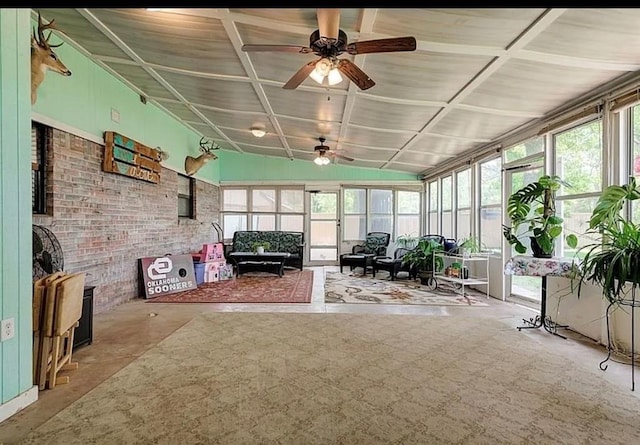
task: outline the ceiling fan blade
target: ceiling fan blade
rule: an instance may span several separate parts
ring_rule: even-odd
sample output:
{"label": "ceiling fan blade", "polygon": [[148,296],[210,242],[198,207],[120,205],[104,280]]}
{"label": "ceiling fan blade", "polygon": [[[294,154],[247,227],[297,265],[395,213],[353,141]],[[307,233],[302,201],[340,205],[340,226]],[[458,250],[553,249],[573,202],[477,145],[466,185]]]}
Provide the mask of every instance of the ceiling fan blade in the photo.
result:
{"label": "ceiling fan blade", "polygon": [[313,70],[316,64],[319,59],[308,63],[304,65],[283,85],[283,89],[294,89],[298,87]]}
{"label": "ceiling fan blade", "polygon": [[340,72],[341,72],[357,85],[361,90],[365,90],[370,88],[374,86],[375,82],[365,73],[358,67],[348,59],[340,59],[338,63],[338,68]]}
{"label": "ceiling fan blade", "polygon": [[347,161],[354,161],[354,158],[349,157],[338,153],[334,151],[329,151],[327,154],[333,157],[334,157],[346,160]]}
{"label": "ceiling fan blade", "polygon": [[307,47],[291,45],[280,45],[258,44],[246,44],[242,46],[242,50],[246,52],[256,52],[271,51],[286,52],[301,53],[305,54],[314,52],[311,48]]}
{"label": "ceiling fan blade", "polygon": [[317,8],[317,18],[320,37],[324,37],[336,40],[338,40],[340,16],[340,9],[333,9]]}
{"label": "ceiling fan blade", "polygon": [[346,48],[348,53],[354,55],[372,53],[407,51],[414,51],[416,48],[416,39],[413,37],[399,37],[397,38],[391,38],[356,42],[348,44]]}

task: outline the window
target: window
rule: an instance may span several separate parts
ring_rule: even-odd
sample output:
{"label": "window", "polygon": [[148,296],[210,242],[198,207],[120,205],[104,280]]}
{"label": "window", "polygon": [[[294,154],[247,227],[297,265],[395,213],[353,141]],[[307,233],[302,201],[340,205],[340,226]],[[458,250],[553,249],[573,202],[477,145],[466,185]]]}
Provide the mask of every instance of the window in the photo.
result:
{"label": "window", "polygon": [[471,236],[471,191],[470,187],[471,169],[469,168],[456,173],[456,235],[457,239],[467,238]]}
{"label": "window", "polygon": [[183,218],[188,218],[192,219],[195,218],[194,199],[195,180],[192,178],[178,173],[178,217]]}
{"label": "window", "polygon": [[502,179],[501,171],[502,163],[500,157],[480,164],[480,176],[479,180],[480,198],[479,221],[480,225],[479,242],[486,249],[495,253],[501,252],[502,240],[502,232],[501,228],[502,220],[502,211],[501,207],[502,195]]}
{"label": "window", "polygon": [[428,230],[429,234],[439,234],[440,230],[437,223],[438,213],[438,184],[437,180],[429,183],[429,199],[428,222]]}
{"label": "window", "polygon": [[370,231],[378,231],[393,234],[393,214],[394,210],[393,203],[393,190],[386,190],[372,189],[370,192]]}
{"label": "window", "polygon": [[505,163],[509,163],[536,154],[543,154],[545,146],[544,137],[540,136],[526,141],[509,148],[510,149],[505,150]]}
{"label": "window", "polygon": [[[636,181],[640,182],[640,104],[630,108],[630,119],[631,143],[628,148],[628,152],[630,155],[628,176],[636,176]],[[640,223],[640,205],[637,199],[631,203],[631,219],[635,224]],[[626,179],[623,183],[627,183]]]}
{"label": "window", "polygon": [[304,191],[302,187],[267,187],[246,187],[223,188],[222,203],[224,240],[231,240],[235,232],[243,230],[265,230],[304,231]]}
{"label": "window", "polygon": [[344,189],[344,210],[343,233],[344,240],[363,240],[366,238],[367,228],[366,203],[367,189]]}
{"label": "window", "polygon": [[32,163],[32,212],[35,214],[42,214],[46,213],[46,158],[47,150],[50,139],[48,136],[51,128],[37,122],[32,122],[31,127]]}
{"label": "window", "polygon": [[[602,134],[602,120],[598,119],[554,135],[553,140],[555,151],[555,162],[556,174],[573,187],[563,187],[557,192],[556,203],[556,213],[564,219],[562,240],[559,255],[569,257],[573,256],[580,247],[595,242],[595,238],[584,235],[588,228],[590,216],[602,190],[603,163]],[[578,237],[578,247],[574,249],[568,247],[564,242],[564,237],[572,233]]]}
{"label": "window", "polygon": [[453,238],[452,203],[452,176],[448,176],[441,179],[442,208],[441,221],[442,225],[441,234],[446,238]]}
{"label": "window", "polygon": [[420,192],[416,191],[397,191],[397,209],[396,216],[397,220],[396,225],[396,237],[405,234],[416,236],[420,235]]}

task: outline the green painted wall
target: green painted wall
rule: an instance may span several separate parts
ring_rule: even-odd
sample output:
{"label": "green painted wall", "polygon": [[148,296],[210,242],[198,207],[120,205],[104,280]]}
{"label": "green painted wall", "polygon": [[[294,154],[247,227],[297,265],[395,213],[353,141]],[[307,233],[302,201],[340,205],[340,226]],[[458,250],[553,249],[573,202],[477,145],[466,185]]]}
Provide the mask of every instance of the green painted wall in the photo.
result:
{"label": "green painted wall", "polygon": [[[140,101],[139,95],[104,69],[83,55],[66,42],[54,51],[73,74],[68,78],[53,72],[47,72],[44,80],[38,89],[38,97],[32,111],[102,139],[104,131],[114,131],[151,147],[159,146],[170,153],[170,157],[162,164],[183,173],[185,155],[198,156],[200,135],[180,123],[161,109],[150,103],[144,104]],[[210,161],[199,170],[195,177],[215,183],[219,182],[220,164],[216,161]],[[120,113],[120,123],[112,122],[111,117],[112,108]],[[54,34],[51,41],[57,43],[62,39]],[[36,25],[37,21],[32,21],[32,26]]]}
{"label": "green painted wall", "polygon": [[220,157],[221,168],[220,173],[220,181],[276,181],[280,180],[321,181],[361,180],[381,181],[385,180],[394,181],[414,181],[421,183],[416,174],[405,173],[396,171],[357,167],[353,167],[337,164],[331,164],[324,166],[319,166],[310,161],[290,160],[285,158],[226,151],[221,151]]}
{"label": "green painted wall", "polygon": [[31,167],[29,59],[29,9],[0,9],[0,228],[0,319],[15,318],[16,337],[0,343],[0,403],[5,403],[32,387],[32,342],[31,309],[32,296],[31,247],[31,227],[32,223],[30,171]]}

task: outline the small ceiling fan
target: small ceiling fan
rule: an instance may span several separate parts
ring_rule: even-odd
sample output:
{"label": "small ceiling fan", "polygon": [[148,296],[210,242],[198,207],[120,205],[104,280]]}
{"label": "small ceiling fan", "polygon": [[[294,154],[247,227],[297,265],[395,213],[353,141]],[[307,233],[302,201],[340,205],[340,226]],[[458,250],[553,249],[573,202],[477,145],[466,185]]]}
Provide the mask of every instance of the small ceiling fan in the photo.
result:
{"label": "small ceiling fan", "polygon": [[319,154],[313,161],[318,165],[326,165],[330,163],[330,158],[338,158],[343,159],[347,161],[353,161],[354,159],[350,157],[343,155],[331,150],[329,146],[323,145],[326,139],[323,137],[319,137],[320,145],[314,147],[314,151]]}
{"label": "small ceiling fan", "polygon": [[341,73],[351,80],[362,90],[366,90],[374,86],[375,82],[355,64],[347,59],[338,59],[338,55],[347,52],[352,55],[388,52],[411,51],[416,50],[416,39],[412,37],[402,37],[361,41],[347,44],[347,34],[339,29],[340,9],[325,9],[319,8],[317,11],[318,29],[311,34],[309,47],[290,45],[248,44],[242,45],[242,50],[246,52],[267,51],[292,52],[304,54],[313,53],[321,57],[304,65],[283,85],[283,89],[296,89],[308,76],[321,84],[326,76],[329,85],[334,85],[342,81]]}

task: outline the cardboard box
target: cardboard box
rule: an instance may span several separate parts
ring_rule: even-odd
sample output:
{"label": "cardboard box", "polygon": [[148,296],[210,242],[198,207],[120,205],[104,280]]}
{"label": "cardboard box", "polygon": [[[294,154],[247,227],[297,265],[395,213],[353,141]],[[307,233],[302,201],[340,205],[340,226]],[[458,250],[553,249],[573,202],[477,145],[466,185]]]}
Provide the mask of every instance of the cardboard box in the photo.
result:
{"label": "cardboard box", "polygon": [[222,266],[221,265],[219,272],[219,279],[222,280],[227,280],[232,279],[234,278],[233,271],[233,265],[231,264],[226,264]]}

